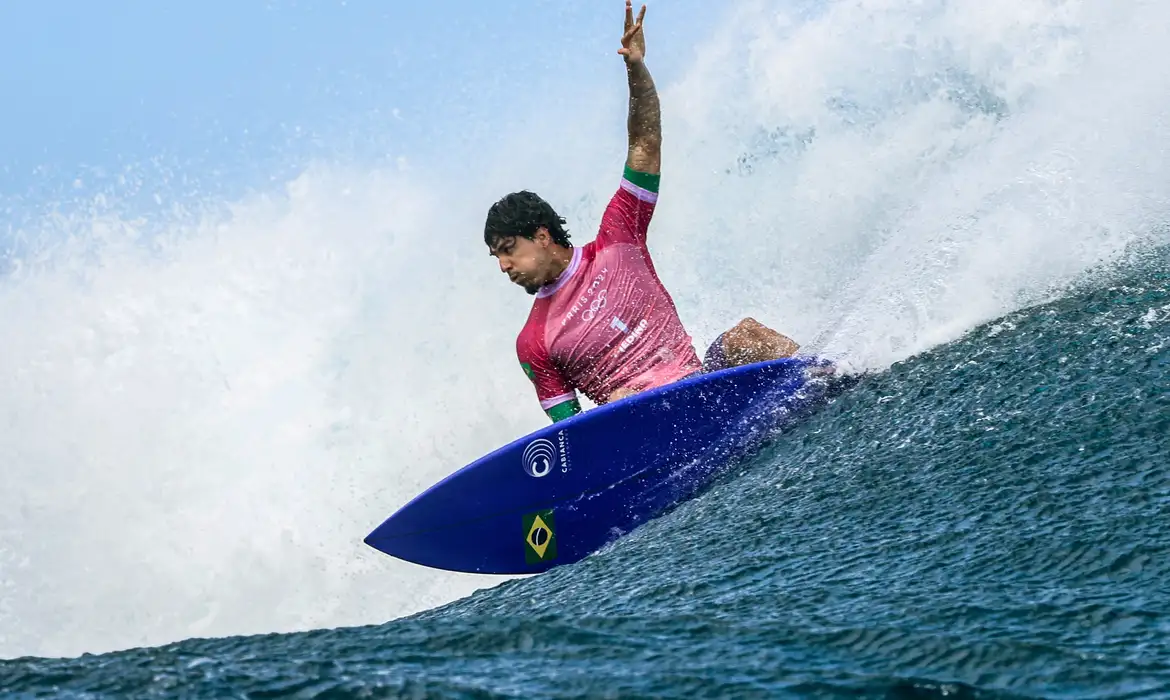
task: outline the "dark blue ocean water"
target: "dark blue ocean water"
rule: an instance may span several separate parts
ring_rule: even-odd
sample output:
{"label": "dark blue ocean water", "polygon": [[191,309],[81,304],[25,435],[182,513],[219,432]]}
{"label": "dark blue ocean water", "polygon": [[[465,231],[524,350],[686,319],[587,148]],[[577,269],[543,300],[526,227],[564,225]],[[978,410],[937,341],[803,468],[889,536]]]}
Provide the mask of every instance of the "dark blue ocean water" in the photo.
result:
{"label": "dark blue ocean water", "polygon": [[0,662],[0,686],[7,697],[408,698],[699,697],[1170,697],[1170,270],[1162,249],[1091,280],[1055,301],[983,325],[962,338],[873,375],[697,498],[580,564],[498,586],[426,613],[376,626],[225,639],[191,640],[161,647],[66,659],[18,659]]}

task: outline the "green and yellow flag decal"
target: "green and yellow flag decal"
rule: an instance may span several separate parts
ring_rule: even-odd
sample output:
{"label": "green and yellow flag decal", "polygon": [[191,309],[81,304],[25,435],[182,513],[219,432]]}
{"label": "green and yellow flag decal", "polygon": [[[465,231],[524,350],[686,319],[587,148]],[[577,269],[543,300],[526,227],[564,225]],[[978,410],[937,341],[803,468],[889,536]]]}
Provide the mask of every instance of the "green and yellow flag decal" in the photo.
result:
{"label": "green and yellow flag decal", "polygon": [[523,516],[523,524],[525,559],[527,564],[534,565],[555,559],[557,555],[557,543],[555,519],[552,509],[528,514]]}

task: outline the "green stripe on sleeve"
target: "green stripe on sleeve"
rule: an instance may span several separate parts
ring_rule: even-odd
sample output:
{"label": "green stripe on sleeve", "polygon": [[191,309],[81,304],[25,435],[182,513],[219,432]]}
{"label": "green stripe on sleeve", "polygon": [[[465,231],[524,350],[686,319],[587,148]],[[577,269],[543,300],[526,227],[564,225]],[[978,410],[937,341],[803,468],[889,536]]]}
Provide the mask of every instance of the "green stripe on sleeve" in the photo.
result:
{"label": "green stripe on sleeve", "polygon": [[574,398],[573,399],[557,404],[546,411],[547,414],[554,423],[568,418],[581,412],[581,407],[578,399]]}
{"label": "green stripe on sleeve", "polygon": [[622,177],[636,186],[654,193],[658,193],[660,181],[660,174],[656,174],[646,173],[634,170],[626,166]]}

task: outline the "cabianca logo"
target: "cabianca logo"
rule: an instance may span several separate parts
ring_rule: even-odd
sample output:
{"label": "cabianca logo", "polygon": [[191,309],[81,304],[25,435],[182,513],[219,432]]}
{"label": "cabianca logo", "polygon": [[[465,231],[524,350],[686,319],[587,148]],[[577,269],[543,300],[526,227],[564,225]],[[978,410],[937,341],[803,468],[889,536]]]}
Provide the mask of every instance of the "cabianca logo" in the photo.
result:
{"label": "cabianca logo", "polygon": [[552,471],[553,461],[557,455],[557,450],[552,442],[543,438],[539,438],[530,443],[525,449],[522,458],[523,467],[526,473],[533,477],[539,478],[547,475]]}

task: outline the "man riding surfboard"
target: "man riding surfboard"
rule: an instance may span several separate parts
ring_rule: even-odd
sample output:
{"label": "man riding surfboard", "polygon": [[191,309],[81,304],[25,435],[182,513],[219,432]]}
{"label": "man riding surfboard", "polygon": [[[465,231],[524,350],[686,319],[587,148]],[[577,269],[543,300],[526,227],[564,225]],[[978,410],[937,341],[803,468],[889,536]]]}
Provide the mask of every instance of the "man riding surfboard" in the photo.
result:
{"label": "man riding surfboard", "polygon": [[630,0],[626,0],[625,29],[618,52],[625,60],[629,86],[628,153],[621,183],[605,211],[596,239],[579,248],[570,244],[565,222],[545,200],[527,190],[507,195],[490,207],[485,224],[484,240],[503,273],[536,298],[527,321],[516,342],[520,364],[533,384],[543,409],[554,422],[581,412],[577,391],[599,405],[704,372],[791,356],[800,348],[794,341],[748,317],[715,339],[700,362],[669,293],[657,276],[647,245],[648,228],[657,200],[660,177],[661,135],[660,103],[653,80],[645,64],[644,4],[635,21]]}

